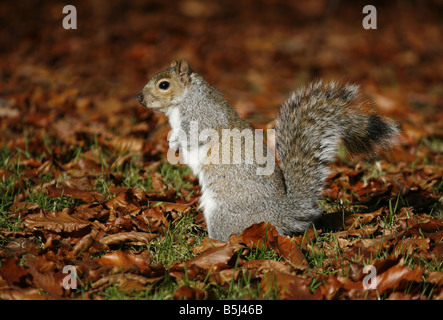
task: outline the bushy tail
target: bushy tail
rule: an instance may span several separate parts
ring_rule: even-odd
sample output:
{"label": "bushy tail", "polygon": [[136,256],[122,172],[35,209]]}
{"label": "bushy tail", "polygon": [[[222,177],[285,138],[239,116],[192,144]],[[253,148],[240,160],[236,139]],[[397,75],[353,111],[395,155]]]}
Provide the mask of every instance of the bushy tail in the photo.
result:
{"label": "bushy tail", "polygon": [[287,102],[282,106],[276,127],[277,153],[285,179],[287,196],[295,201],[304,201],[303,207],[307,206],[309,201],[314,206],[318,199],[328,173],[329,164],[335,159],[339,143],[341,139],[350,153],[356,155],[374,156],[381,149],[385,149],[390,147],[398,134],[398,130],[396,126],[391,120],[364,109],[364,102],[359,98],[358,85],[342,85],[332,82],[328,83],[316,82],[305,88],[293,93]]}

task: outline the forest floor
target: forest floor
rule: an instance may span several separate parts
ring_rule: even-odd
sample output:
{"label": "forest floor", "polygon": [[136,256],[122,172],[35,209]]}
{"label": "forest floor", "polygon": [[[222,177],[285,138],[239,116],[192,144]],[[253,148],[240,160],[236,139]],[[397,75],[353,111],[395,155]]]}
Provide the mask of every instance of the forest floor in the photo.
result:
{"label": "forest floor", "polygon": [[[20,3],[0,2],[0,291],[0,299],[443,299],[443,116],[442,5],[438,1],[377,4],[378,30],[365,30],[361,25],[363,4],[357,2],[313,1],[288,4],[284,1],[224,1],[220,4],[195,0],[132,2],[95,0],[77,5],[77,30],[63,29],[63,5],[58,1]],[[325,213],[321,222],[301,235],[286,238],[278,234],[273,226],[265,223],[252,226],[225,242],[208,239],[203,215],[198,209],[200,190],[197,179],[186,166],[169,164],[166,158],[168,125],[165,116],[140,106],[134,98],[151,76],[179,58],[187,57],[193,69],[224,94],[241,115],[257,128],[272,128],[280,104],[297,88],[316,78],[358,83],[377,111],[394,119],[402,129],[397,147],[373,162],[354,162],[342,151],[333,166],[320,205]]]}

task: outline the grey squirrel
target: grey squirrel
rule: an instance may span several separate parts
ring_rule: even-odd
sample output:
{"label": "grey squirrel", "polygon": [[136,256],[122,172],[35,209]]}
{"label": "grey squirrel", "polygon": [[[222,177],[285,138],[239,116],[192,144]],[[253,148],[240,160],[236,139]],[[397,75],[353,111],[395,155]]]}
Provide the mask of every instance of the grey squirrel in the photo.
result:
{"label": "grey squirrel", "polygon": [[[200,202],[208,228],[208,237],[219,240],[228,240],[231,234],[238,234],[254,223],[267,222],[273,225],[282,236],[300,233],[313,224],[322,214],[317,204],[327,176],[330,162],[334,161],[341,139],[351,154],[373,157],[379,150],[391,147],[398,133],[398,128],[391,120],[370,111],[365,110],[356,85],[341,85],[334,82],[324,83],[320,81],[294,92],[282,106],[276,122],[276,153],[281,166],[275,165],[265,174],[259,174],[257,170],[265,166],[255,158],[251,160],[247,155],[259,152],[271,154],[263,140],[255,135],[251,126],[243,120],[218,91],[213,88],[199,75],[191,69],[187,61],[183,59],[179,63],[173,60],[168,68],[153,76],[138,95],[137,99],[143,106],[163,112],[168,117],[172,130],[169,140],[171,149],[181,151],[185,162],[199,179],[202,194]],[[222,133],[228,130],[241,132],[240,142],[241,155],[237,162],[231,154],[227,162],[223,156],[222,147],[232,143],[231,137],[224,139]],[[192,144],[189,138],[196,126],[199,135],[205,130],[216,134]],[[247,143],[246,139],[252,137],[253,143]],[[210,145],[205,150],[202,145]],[[230,144],[228,151],[234,150]]]}

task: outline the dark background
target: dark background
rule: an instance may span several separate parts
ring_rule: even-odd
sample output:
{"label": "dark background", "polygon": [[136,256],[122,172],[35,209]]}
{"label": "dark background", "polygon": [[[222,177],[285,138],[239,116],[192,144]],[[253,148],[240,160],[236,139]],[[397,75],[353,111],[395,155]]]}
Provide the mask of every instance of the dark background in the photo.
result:
{"label": "dark background", "polygon": [[[362,26],[364,1],[327,1],[239,0],[211,1],[190,0],[180,1],[20,1],[0,2],[0,98],[14,106],[20,116],[2,121],[1,128],[6,139],[19,138],[28,123],[31,127],[40,125],[49,129],[56,120],[69,116],[90,123],[91,119],[102,120],[119,130],[151,117],[151,112],[138,105],[134,97],[153,74],[167,67],[172,59],[187,58],[193,68],[225,95],[241,114],[258,126],[271,123],[280,105],[293,89],[319,78],[358,83],[380,111],[407,125],[403,130],[411,136],[441,136],[443,83],[442,40],[443,1],[439,0],[429,1],[380,1],[371,3],[377,8],[377,30],[365,30]],[[69,4],[77,7],[77,30],[63,29],[63,7]],[[142,137],[150,136],[147,130]]]}

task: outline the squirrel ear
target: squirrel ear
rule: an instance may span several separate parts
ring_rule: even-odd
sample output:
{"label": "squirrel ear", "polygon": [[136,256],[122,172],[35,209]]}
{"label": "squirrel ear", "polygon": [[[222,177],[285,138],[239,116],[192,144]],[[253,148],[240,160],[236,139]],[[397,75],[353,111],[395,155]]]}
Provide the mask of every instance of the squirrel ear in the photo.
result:
{"label": "squirrel ear", "polygon": [[176,60],[172,60],[172,62],[170,64],[170,68],[172,68],[176,67],[178,63],[177,62]]}
{"label": "squirrel ear", "polygon": [[182,59],[179,64],[178,69],[179,76],[181,81],[183,85],[187,85],[189,81],[190,76],[192,72],[186,59]]}

